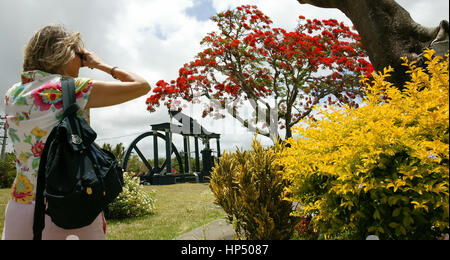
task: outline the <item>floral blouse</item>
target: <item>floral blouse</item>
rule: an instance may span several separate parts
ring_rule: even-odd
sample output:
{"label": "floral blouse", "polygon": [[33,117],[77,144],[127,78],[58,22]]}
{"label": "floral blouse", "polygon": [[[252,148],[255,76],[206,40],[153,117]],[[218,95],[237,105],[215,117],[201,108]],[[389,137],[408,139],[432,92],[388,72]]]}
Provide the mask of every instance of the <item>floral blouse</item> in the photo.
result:
{"label": "floral blouse", "polygon": [[[12,199],[17,202],[23,204],[29,204],[34,202],[35,198],[35,190],[40,159],[48,135],[61,119],[63,114],[62,92],[61,85],[61,75],[51,74],[41,71],[30,71],[21,74],[21,81],[8,90],[5,97],[7,126],[10,139],[13,143],[16,160],[16,164],[17,174],[12,189]],[[90,94],[92,83],[92,79],[76,78],[76,102],[80,106],[79,115],[83,117],[89,122],[89,110],[84,110]]]}

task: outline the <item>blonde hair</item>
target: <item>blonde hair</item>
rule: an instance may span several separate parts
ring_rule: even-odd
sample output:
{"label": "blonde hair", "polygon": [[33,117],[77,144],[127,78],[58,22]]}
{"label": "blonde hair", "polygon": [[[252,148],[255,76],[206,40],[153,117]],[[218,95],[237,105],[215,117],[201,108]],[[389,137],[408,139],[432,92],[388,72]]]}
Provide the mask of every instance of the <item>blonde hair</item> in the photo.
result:
{"label": "blonde hair", "polygon": [[50,24],[38,30],[33,36],[25,48],[23,66],[23,71],[39,70],[55,74],[61,74],[62,66],[68,63],[74,56],[76,51],[80,51],[84,45],[79,32],[69,33],[62,25]]}

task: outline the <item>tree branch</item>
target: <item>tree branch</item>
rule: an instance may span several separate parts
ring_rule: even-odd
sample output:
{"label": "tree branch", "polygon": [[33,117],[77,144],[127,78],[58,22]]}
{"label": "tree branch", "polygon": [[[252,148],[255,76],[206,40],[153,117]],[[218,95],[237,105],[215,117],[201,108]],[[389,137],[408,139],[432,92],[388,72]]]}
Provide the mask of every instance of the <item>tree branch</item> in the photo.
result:
{"label": "tree branch", "polygon": [[299,0],[297,1],[301,4],[308,4],[323,8],[341,8],[347,4],[347,1],[345,0]]}
{"label": "tree branch", "polygon": [[[441,22],[439,26],[432,28],[425,27],[415,22],[407,11],[394,0],[297,0],[301,4],[310,4],[318,7],[329,8],[336,8],[343,12],[351,21],[360,35],[371,62],[377,71],[382,71],[385,67],[392,66],[395,71],[389,79],[397,87],[402,89],[405,82],[409,80],[408,76],[401,57],[406,57],[411,61],[417,61],[421,56],[425,48],[428,48],[433,41],[438,38],[440,33],[449,34],[448,25],[447,21]],[[448,51],[448,43],[444,49],[439,55]]]}

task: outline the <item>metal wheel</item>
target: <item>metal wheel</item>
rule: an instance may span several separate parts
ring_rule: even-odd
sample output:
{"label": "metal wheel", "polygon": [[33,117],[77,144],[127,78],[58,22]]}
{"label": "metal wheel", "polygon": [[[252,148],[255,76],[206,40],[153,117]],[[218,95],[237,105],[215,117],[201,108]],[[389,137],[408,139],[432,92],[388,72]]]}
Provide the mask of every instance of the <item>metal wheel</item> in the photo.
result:
{"label": "metal wheel", "polygon": [[[182,161],[181,157],[175,145],[171,142],[171,150],[170,157],[165,160],[161,166],[155,167],[157,165],[151,165],[148,161],[148,159],[155,159],[153,158],[146,158],[142,151],[137,147],[138,143],[144,139],[153,137],[153,147],[158,146],[157,142],[158,138],[162,139],[166,143],[165,147],[168,148],[166,136],[156,131],[156,138],[154,132],[147,132],[137,137],[130,145],[126,151],[122,164],[122,168],[126,171],[128,162],[133,151],[135,151],[140,159],[148,170],[148,175],[151,176],[155,174],[160,173],[166,168],[168,162],[171,158],[172,154],[175,154],[177,160],[180,167],[180,172],[184,172]],[[156,151],[157,154],[157,148]]]}

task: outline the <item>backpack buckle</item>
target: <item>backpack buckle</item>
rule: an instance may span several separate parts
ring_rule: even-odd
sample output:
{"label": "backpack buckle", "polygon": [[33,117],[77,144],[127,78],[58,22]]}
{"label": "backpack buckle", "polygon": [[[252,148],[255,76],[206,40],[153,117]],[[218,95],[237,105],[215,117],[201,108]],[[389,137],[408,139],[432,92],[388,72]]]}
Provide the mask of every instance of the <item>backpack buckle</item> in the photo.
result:
{"label": "backpack buckle", "polygon": [[80,145],[83,141],[81,137],[77,135],[73,134],[72,133],[71,139],[72,137],[72,143],[78,145]]}

